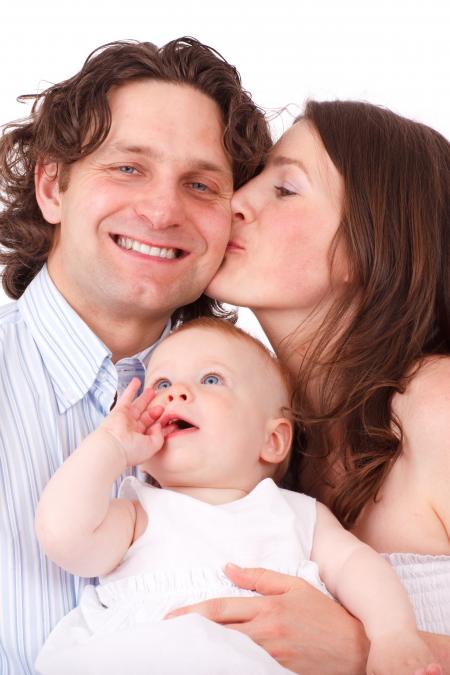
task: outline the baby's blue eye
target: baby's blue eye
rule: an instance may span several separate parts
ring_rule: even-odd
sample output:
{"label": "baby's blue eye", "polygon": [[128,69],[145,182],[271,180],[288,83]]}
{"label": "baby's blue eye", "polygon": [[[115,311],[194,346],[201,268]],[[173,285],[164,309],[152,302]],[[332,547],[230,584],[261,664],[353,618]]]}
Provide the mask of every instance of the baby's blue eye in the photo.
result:
{"label": "baby's blue eye", "polygon": [[201,383],[204,384],[211,385],[215,385],[222,384],[223,382],[221,377],[215,374],[211,373],[206,375],[201,379]]}
{"label": "baby's blue eye", "polygon": [[153,387],[154,390],[157,391],[169,388],[171,386],[171,382],[167,379],[162,378],[155,383]]}

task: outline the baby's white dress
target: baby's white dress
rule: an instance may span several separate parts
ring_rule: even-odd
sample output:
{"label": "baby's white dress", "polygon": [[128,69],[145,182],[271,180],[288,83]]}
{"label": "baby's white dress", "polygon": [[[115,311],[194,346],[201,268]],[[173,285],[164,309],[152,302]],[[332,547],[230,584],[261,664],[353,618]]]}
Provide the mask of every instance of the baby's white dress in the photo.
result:
{"label": "baby's white dress", "polygon": [[101,579],[98,586],[89,586],[84,590],[79,606],[67,615],[50,634],[36,662],[37,671],[45,675],[279,675],[290,673],[246,635],[192,614],[172,619],[161,620],[172,609],[215,597],[248,596],[257,594],[235,587],[223,573],[223,566],[229,561],[245,567],[262,567],[301,577],[325,592],[316,564],[309,560],[316,517],[316,501],[305,495],[278,488],[271,479],[265,479],[249,494],[241,499],[222,505],[211,505],[174,491],[158,489],[142,483],[132,476],[122,482],[119,497],[139,500],[149,517],[146,532],[131,546],[118,568]]}

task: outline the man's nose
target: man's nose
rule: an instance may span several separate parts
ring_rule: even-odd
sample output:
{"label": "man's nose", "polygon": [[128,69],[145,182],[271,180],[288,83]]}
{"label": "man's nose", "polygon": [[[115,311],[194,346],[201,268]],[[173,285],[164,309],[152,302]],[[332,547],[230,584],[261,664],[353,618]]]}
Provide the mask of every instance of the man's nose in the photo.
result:
{"label": "man's nose", "polygon": [[134,205],[135,212],[141,219],[145,220],[147,225],[151,228],[156,230],[179,226],[183,224],[184,218],[184,207],[182,198],[175,186],[160,184],[153,186],[149,186],[144,190],[140,194]]}
{"label": "man's nose", "polygon": [[189,386],[183,383],[176,383],[169,388],[168,388],[164,395],[164,399],[166,404],[175,401],[179,400],[183,401],[188,402],[192,401],[193,397],[193,393]]}

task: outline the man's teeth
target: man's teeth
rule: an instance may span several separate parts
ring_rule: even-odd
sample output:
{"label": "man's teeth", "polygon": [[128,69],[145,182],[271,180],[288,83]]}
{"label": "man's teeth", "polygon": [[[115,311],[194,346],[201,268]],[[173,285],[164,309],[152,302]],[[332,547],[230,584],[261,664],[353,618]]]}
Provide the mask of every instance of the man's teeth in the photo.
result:
{"label": "man's teeth", "polygon": [[145,255],[163,258],[172,259],[176,257],[177,253],[177,249],[171,248],[162,248],[148,245],[130,238],[119,236],[117,239],[117,244],[123,248],[136,251]]}

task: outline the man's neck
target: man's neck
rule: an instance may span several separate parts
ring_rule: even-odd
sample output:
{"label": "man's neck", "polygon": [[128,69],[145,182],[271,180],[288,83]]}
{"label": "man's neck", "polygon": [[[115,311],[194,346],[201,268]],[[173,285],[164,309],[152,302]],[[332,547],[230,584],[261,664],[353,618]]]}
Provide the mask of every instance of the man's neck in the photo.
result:
{"label": "man's neck", "polygon": [[161,335],[167,322],[167,316],[151,322],[147,322],[143,326],[142,322],[126,320],[120,321],[108,316],[107,323],[101,321],[97,322],[89,322],[84,319],[91,329],[112,353],[112,361],[115,363],[123,358],[130,357],[146,349],[156,342]]}
{"label": "man's neck", "polygon": [[111,302],[102,305],[91,297],[87,297],[83,289],[74,289],[64,285],[53,270],[50,258],[47,265],[49,275],[57,290],[62,294],[66,301],[92,331],[112,353],[112,359],[114,363],[123,358],[132,356],[151,346],[161,335],[170,317],[167,312],[145,312],[141,310],[139,314],[128,307],[118,306],[113,306]]}

